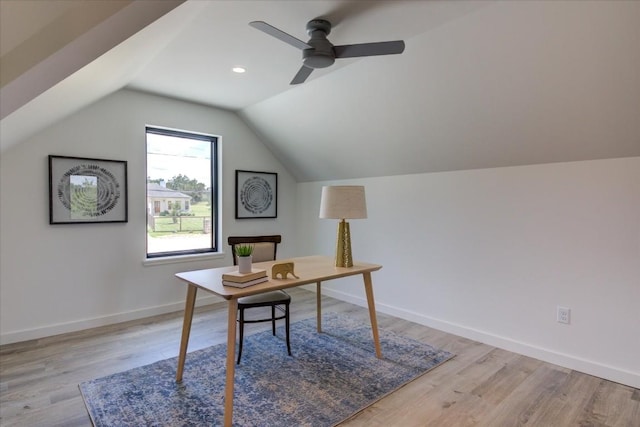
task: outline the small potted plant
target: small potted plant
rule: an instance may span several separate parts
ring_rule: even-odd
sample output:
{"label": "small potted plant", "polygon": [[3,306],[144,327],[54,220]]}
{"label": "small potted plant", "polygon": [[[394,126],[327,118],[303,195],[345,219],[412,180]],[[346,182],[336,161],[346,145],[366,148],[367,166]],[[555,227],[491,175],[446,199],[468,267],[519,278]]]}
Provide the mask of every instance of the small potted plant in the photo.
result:
{"label": "small potted plant", "polygon": [[252,272],[252,259],[253,245],[244,244],[240,244],[235,246],[235,253],[237,258],[239,273],[243,274]]}

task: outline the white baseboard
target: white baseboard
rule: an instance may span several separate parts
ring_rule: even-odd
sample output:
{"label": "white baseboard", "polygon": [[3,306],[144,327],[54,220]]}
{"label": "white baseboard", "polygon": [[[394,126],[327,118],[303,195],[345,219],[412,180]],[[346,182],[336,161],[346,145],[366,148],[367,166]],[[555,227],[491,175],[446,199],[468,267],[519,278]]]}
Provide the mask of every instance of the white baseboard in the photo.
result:
{"label": "white baseboard", "polygon": [[[184,310],[184,301],[151,307],[94,318],[80,320],[13,332],[6,333],[0,335],[0,345],[8,344],[47,337],[65,333],[74,332],[86,329],[114,324],[129,321],[177,311]],[[196,306],[208,305],[222,300],[214,296],[203,296],[196,299]]]}
{"label": "white baseboard", "polygon": [[[589,360],[576,356],[558,352],[465,326],[427,316],[421,314],[376,302],[376,310],[380,312],[440,330],[446,332],[530,357],[580,372],[636,388],[640,388],[640,374]],[[364,307],[368,306],[365,299],[323,287],[322,293],[328,296]]]}
{"label": "white baseboard", "polygon": [[[454,323],[434,318],[378,302],[375,307],[380,312],[440,330],[530,357],[636,388],[640,388],[640,374],[551,350]],[[184,309],[184,302],[178,302],[111,315],[64,323],[26,330],[6,333],[0,335],[0,345],[8,344],[46,337],[134,320],[177,311]],[[366,300],[362,298],[323,287],[323,294],[334,298],[361,306],[366,308]],[[210,305],[221,300],[214,296],[205,296],[196,300],[196,306]],[[315,292],[315,286],[308,286],[308,290]]]}

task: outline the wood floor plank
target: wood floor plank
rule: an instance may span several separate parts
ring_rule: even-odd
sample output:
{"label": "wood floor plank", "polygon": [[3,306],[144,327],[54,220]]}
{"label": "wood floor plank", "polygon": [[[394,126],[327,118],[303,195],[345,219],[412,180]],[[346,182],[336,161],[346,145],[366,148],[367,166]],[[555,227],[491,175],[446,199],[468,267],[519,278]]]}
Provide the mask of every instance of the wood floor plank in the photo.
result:
{"label": "wood floor plank", "polygon": [[594,377],[590,377],[593,381],[597,383],[597,387],[590,397],[582,412],[576,421],[580,425],[594,425],[601,423],[602,425],[619,427],[636,427],[640,426],[640,402],[632,398],[634,393],[635,389],[617,384]]}
{"label": "wood floor plank", "polygon": [[[640,427],[640,390],[590,376],[380,313],[378,319],[379,326],[457,354],[454,358],[394,392],[342,423],[341,427],[438,426],[472,427],[527,426],[554,427],[575,426]],[[130,322],[15,344],[0,346],[0,424],[4,427],[87,427],[91,424],[78,387],[81,382],[177,356],[182,322],[182,312],[176,312]],[[195,309],[188,352],[226,342],[226,302]],[[291,321],[315,317],[315,294],[303,289],[292,289]],[[346,313],[368,323],[368,311],[364,308],[324,296],[322,302],[323,312]],[[270,328],[269,323],[247,325],[246,333],[251,334]]]}
{"label": "wood floor plank", "polygon": [[565,370],[549,364],[542,364],[518,386],[515,388],[509,396],[497,405],[495,409],[486,417],[489,425],[502,426],[515,426],[536,425],[530,423],[530,420],[535,417],[537,413],[545,411],[548,404],[552,399],[557,390],[566,380],[568,374]]}

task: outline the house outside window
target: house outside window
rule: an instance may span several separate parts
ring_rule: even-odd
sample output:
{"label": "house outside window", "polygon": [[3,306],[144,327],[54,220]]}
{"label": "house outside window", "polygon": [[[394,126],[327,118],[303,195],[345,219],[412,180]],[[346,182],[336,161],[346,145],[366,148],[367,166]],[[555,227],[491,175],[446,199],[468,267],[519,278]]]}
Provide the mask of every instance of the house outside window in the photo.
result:
{"label": "house outside window", "polygon": [[147,169],[147,231],[146,236],[147,258],[213,252],[217,252],[218,233],[217,224],[218,212],[217,201],[218,187],[217,172],[218,168],[217,149],[218,137],[214,136],[154,127],[146,127]]}

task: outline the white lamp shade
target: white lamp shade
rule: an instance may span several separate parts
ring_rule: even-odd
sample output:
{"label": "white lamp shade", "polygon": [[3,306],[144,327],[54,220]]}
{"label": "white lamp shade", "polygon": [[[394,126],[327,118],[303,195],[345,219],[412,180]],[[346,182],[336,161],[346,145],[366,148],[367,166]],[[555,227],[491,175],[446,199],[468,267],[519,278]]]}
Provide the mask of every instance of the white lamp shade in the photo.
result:
{"label": "white lamp shade", "polygon": [[364,186],[323,186],[322,192],[319,217],[325,219],[360,219],[367,218],[367,213]]}

